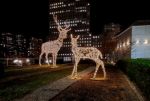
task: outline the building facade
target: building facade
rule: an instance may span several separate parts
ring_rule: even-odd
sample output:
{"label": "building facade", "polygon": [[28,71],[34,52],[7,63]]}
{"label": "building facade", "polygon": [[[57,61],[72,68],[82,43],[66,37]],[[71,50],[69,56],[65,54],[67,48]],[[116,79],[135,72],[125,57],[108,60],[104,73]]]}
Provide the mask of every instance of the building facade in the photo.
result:
{"label": "building facade", "polygon": [[57,27],[52,17],[54,16],[52,15],[57,15],[59,24],[63,27],[65,24],[70,25],[71,30],[72,29],[69,33],[68,31],[68,38],[64,40],[63,46],[61,48],[58,54],[58,60],[65,62],[67,62],[72,61],[72,57],[71,46],[70,34],[72,34],[75,36],[80,35],[80,39],[78,41],[78,45],[81,46],[92,46],[91,40],[92,40],[90,32],[90,4],[89,0],[50,0],[49,9],[49,17],[50,21],[49,25],[50,33],[49,40],[55,40],[58,38],[58,34]]}
{"label": "building facade", "polygon": [[115,39],[116,37],[117,41],[116,54],[118,57],[118,59],[126,58],[130,58],[134,59],[139,58],[150,58],[150,50],[149,52],[150,48],[150,21],[145,21],[139,20],[134,23],[128,28],[124,31],[117,35],[116,35]]}
{"label": "building facade", "polygon": [[110,61],[114,60],[115,51],[114,51],[116,47],[116,42],[117,42],[114,38],[115,35],[120,32],[121,28],[120,30],[120,25],[118,24],[113,23],[109,23],[109,24],[104,25],[104,32],[101,34],[103,34],[102,45],[102,52],[104,56],[103,55],[104,59],[108,62],[112,62]]}
{"label": "building facade", "polygon": [[11,33],[2,33],[0,39],[0,44],[2,48],[1,53],[2,56],[8,58],[9,58],[13,57],[16,53],[15,48],[16,50],[15,43],[15,36]]}
{"label": "building facade", "polygon": [[22,34],[19,34],[15,35],[15,43],[14,43],[16,48],[15,49],[15,56],[19,58],[23,58],[22,57],[26,58],[27,56],[27,40]]}
{"label": "building facade", "polygon": [[2,48],[3,46],[2,51],[3,57],[7,58],[22,57],[27,57],[27,41],[25,37],[23,35],[19,34],[6,33],[2,33],[1,36],[1,40],[0,44]]}
{"label": "building facade", "polygon": [[29,43],[27,51],[28,52],[27,56],[31,58],[37,58],[38,59],[41,51],[41,47],[43,40],[38,38],[32,37],[29,39]]}

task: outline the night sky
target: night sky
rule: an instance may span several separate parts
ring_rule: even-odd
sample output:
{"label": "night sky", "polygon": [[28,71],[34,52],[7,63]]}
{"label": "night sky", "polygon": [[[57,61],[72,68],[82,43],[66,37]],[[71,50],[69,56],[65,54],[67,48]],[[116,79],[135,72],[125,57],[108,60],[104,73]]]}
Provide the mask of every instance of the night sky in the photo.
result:
{"label": "night sky", "polygon": [[[31,35],[33,36],[40,37],[44,35],[44,37],[49,34],[48,31],[48,0],[1,0],[0,3],[0,23],[1,29],[0,27],[0,32],[22,33],[27,36]],[[134,5],[130,3],[132,2],[130,1],[124,1],[120,0],[120,2],[116,1],[117,2],[112,2],[104,0],[91,0],[91,31],[95,33],[101,33],[102,30],[105,23],[106,24],[112,22],[121,24],[123,28],[126,28],[136,20],[150,19],[150,8],[149,3],[136,1]]]}

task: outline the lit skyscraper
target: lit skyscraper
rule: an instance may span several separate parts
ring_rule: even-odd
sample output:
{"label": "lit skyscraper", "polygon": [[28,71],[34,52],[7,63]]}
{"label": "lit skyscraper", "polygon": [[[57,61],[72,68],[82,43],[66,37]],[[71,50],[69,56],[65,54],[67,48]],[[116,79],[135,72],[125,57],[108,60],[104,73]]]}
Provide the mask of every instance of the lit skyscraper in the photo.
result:
{"label": "lit skyscraper", "polygon": [[75,35],[80,35],[80,39],[78,41],[78,45],[81,46],[91,46],[91,34],[89,34],[90,28],[90,4],[89,0],[50,0],[49,3],[49,17],[50,21],[49,25],[50,33],[50,40],[56,40],[59,34],[57,30],[57,26],[54,21],[52,17],[53,17],[53,13],[54,14],[58,16],[58,20],[59,24],[63,27],[65,24],[66,21],[66,24],[70,25],[70,26],[72,30],[68,33],[68,37],[64,42],[63,46],[59,52],[58,57],[58,59],[62,59],[64,61],[70,61],[72,60],[72,56],[70,40],[70,33],[74,34]]}

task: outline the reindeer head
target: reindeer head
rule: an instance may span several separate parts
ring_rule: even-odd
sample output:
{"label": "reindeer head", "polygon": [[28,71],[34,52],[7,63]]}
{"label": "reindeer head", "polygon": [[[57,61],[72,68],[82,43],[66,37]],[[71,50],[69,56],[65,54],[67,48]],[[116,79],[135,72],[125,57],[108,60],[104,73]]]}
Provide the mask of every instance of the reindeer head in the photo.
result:
{"label": "reindeer head", "polygon": [[59,33],[60,31],[60,36],[65,39],[66,37],[67,39],[67,33],[71,30],[70,26],[65,24],[65,27],[64,28],[60,28]]}
{"label": "reindeer head", "polygon": [[63,39],[67,38],[67,36],[68,30],[69,32],[71,30],[70,26],[65,23],[65,27],[63,27],[58,23],[57,16],[55,15],[53,15],[53,18],[58,27],[57,28],[60,34],[59,33],[59,37]]}
{"label": "reindeer head", "polygon": [[77,40],[79,39],[79,35],[75,38],[74,39],[72,34],[70,36],[71,38],[71,42],[72,46],[77,46]]}

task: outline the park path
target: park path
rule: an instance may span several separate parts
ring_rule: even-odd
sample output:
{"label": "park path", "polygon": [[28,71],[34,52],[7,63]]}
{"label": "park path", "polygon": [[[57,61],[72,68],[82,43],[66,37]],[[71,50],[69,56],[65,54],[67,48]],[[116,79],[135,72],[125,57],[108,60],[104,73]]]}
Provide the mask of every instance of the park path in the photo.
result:
{"label": "park path", "polygon": [[[52,99],[48,100],[51,101],[144,101],[142,97],[139,92],[135,89],[135,87],[123,73],[118,70],[114,68],[107,68],[107,80],[95,81],[94,81],[88,78],[92,77],[93,73],[91,73],[85,76],[80,80],[76,82],[62,92],[58,95]],[[99,74],[98,77],[102,76],[102,72],[97,73]]]}
{"label": "park path", "polygon": [[[33,93],[29,94],[28,94],[24,97],[20,99],[16,99],[13,101],[49,101],[49,99],[51,99],[57,95],[72,84],[78,81],[79,80],[73,80],[69,78],[69,76],[65,77],[50,84],[42,87],[34,91]],[[88,68],[79,73],[80,76],[82,77],[90,73],[96,68],[93,67],[89,67],[91,68]]]}

